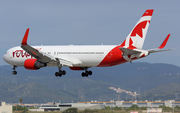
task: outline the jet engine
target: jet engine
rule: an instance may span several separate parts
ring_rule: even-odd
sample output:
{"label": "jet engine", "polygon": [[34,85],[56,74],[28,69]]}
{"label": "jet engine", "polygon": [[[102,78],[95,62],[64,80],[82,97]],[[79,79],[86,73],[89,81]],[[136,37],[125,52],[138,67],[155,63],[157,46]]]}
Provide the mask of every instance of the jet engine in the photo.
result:
{"label": "jet engine", "polygon": [[26,61],[25,59],[24,66],[25,68],[31,70],[37,70],[41,68],[41,67],[45,67],[48,65],[46,63],[42,63],[38,61],[36,60],[38,59],[27,59]]}

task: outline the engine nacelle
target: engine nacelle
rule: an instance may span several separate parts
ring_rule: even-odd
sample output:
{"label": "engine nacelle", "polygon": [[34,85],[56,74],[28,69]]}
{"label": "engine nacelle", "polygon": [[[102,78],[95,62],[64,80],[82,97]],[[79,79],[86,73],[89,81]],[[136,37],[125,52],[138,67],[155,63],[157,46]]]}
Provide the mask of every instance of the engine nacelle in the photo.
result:
{"label": "engine nacelle", "polygon": [[72,70],[84,70],[84,68],[82,67],[68,67]]}
{"label": "engine nacelle", "polygon": [[41,68],[41,67],[45,67],[48,65],[46,63],[42,63],[38,61],[36,60],[38,59],[27,59],[26,61],[25,59],[24,66],[25,68],[31,70],[37,70]]}

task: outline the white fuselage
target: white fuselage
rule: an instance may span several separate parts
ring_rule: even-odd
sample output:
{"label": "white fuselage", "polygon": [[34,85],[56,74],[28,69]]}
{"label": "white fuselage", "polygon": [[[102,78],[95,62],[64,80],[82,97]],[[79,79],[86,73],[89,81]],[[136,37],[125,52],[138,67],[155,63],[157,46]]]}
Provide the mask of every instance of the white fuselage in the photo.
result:
{"label": "white fuselage", "polygon": [[[95,67],[99,65],[103,60],[106,57],[110,59],[112,54],[108,56],[108,54],[112,49],[116,47],[116,45],[110,45],[106,46],[102,45],[96,46],[97,45],[83,46],[78,46],[71,45],[67,46],[31,46],[42,52],[56,58],[63,58],[73,62],[73,67],[85,67],[83,66],[90,67]],[[26,59],[30,59],[33,58],[32,56],[27,53],[20,47],[13,47],[7,51],[3,58],[6,62],[12,65],[19,66],[24,66],[24,62]],[[57,64],[55,63],[49,63],[46,65],[51,66],[57,66]]]}

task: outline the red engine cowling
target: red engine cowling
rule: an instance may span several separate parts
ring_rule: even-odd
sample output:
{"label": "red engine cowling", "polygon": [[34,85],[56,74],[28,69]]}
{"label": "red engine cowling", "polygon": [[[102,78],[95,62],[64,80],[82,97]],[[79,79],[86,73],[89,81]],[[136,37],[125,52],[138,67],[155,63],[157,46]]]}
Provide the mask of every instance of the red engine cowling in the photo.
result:
{"label": "red engine cowling", "polygon": [[37,70],[41,68],[41,67],[45,67],[48,65],[46,63],[42,63],[38,61],[36,60],[38,59],[27,59],[26,61],[25,59],[24,66],[25,68],[31,70]]}
{"label": "red engine cowling", "polygon": [[82,67],[68,67],[72,70],[84,70],[84,68]]}

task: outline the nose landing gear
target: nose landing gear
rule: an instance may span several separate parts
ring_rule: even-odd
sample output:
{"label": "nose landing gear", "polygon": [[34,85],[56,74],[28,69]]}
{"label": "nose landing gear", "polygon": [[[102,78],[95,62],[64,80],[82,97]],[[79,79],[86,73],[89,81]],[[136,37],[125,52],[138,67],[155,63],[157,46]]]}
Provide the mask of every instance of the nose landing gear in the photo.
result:
{"label": "nose landing gear", "polygon": [[14,65],[12,69],[15,71],[12,71],[12,74],[15,75],[17,74],[17,70],[16,72],[15,69],[17,66]]}

